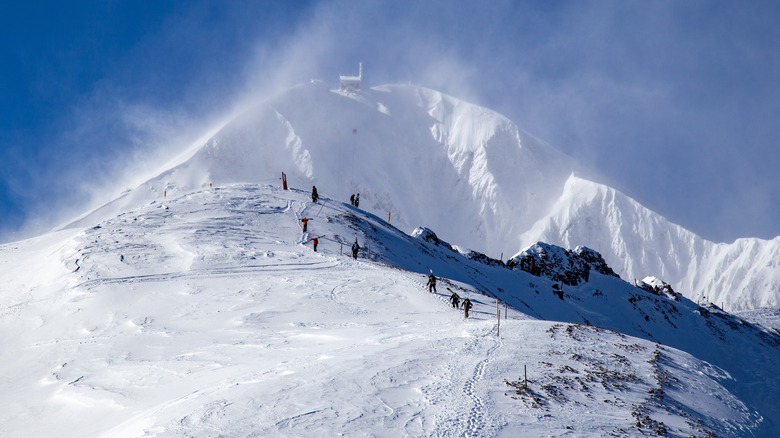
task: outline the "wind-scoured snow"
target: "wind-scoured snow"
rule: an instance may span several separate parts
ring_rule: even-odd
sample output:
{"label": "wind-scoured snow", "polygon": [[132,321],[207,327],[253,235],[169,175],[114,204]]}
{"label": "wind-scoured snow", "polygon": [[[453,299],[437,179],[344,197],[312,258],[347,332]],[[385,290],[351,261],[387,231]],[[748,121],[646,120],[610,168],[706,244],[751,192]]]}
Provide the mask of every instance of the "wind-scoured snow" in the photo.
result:
{"label": "wind-scoured snow", "polygon": [[267,184],[279,181],[282,171],[296,187],[317,186],[345,202],[351,194],[361,193],[361,207],[387,219],[407,233],[421,224],[432,227],[446,240],[493,255],[509,257],[538,240],[569,247],[588,245],[601,253],[623,278],[660,277],[695,301],[710,301],[731,310],[780,306],[780,240],[741,239],[731,244],[709,242],[670,222],[614,189],[582,179],[583,169],[569,157],[523,132],[510,120],[493,111],[429,89],[405,85],[385,85],[352,93],[336,92],[319,80],[284,91],[250,108],[199,145],[195,145],[175,166],[166,166],[152,179],[68,226],[84,227],[156,199],[214,185],[249,182]]}
{"label": "wind-scoured snow", "polygon": [[[308,191],[242,183],[175,193],[80,229],[73,228],[0,247],[0,324],[5,342],[0,357],[1,434],[11,436],[419,436],[635,436],[640,435],[703,436],[777,435],[779,333],[710,307],[701,307],[685,298],[652,293],[610,276],[591,271],[587,282],[562,287],[562,299],[553,293],[553,279],[503,267],[501,262],[440,240],[431,230],[408,235],[377,216],[338,202],[322,189],[320,204],[311,204]],[[469,319],[448,303],[452,292],[475,303]],[[423,285],[430,270],[439,276],[438,293],[429,293]],[[361,246],[357,261],[347,254],[356,238]],[[302,217],[310,218],[307,234],[299,226]],[[318,252],[314,252],[309,237],[319,237]],[[496,297],[503,320],[496,324]]]}
{"label": "wind-scoured snow", "polygon": [[577,166],[572,159],[522,132],[509,120],[493,111],[454,98],[433,90],[411,86],[387,85],[356,93],[345,94],[332,90],[322,82],[313,81],[286,91],[250,109],[224,127],[204,144],[192,157],[169,169],[115,201],[119,208],[107,206],[71,225],[84,225],[170,194],[217,184],[252,182],[266,184],[278,181],[284,171],[291,183],[301,187],[317,185],[345,202],[351,194],[361,193],[361,206],[384,217],[390,214],[392,222],[408,232],[420,224],[436,224],[439,234],[468,247],[512,253],[520,247],[520,233],[542,217],[562,188],[568,176]]}

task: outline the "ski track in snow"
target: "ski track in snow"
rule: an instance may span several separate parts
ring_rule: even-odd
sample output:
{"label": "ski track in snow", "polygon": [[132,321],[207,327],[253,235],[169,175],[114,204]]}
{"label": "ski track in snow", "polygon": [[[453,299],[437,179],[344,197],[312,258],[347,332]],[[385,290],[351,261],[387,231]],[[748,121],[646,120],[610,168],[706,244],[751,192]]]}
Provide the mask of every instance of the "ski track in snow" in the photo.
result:
{"label": "ski track in snow", "polygon": [[[503,345],[503,341],[496,337],[496,327],[492,325],[486,327],[490,322],[472,318],[468,323],[478,325],[469,329],[482,331],[475,335],[459,348],[453,360],[444,364],[439,381],[425,391],[432,404],[448,403],[458,406],[455,418],[450,413],[437,419],[435,426],[429,435],[436,437],[487,437],[496,436],[501,429],[503,422],[496,410],[495,405],[487,395],[486,389],[491,386],[483,381],[488,367]],[[472,368],[466,379],[462,381],[460,370],[467,366]],[[473,358],[482,358],[474,364]],[[486,343],[490,343],[490,347],[484,348]]]}
{"label": "ski track in snow", "polygon": [[[492,339],[494,345],[486,351],[484,359],[477,363],[472,375],[466,382],[463,389],[464,394],[468,396],[471,400],[473,405],[470,410],[467,419],[467,429],[464,435],[468,437],[483,437],[495,435],[496,429],[495,422],[491,421],[495,415],[489,411],[484,400],[480,396],[477,389],[484,376],[486,367],[493,359],[494,353],[503,345],[499,338]],[[495,329],[487,335],[494,335]]]}

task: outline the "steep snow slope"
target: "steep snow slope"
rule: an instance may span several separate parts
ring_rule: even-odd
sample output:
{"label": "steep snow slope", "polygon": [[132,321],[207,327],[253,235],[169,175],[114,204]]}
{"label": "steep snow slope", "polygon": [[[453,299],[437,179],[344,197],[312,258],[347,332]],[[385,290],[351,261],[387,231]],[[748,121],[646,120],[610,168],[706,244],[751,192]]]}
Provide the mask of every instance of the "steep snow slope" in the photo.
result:
{"label": "steep snow slope", "polygon": [[519,249],[519,234],[543,216],[560,191],[568,175],[577,167],[570,158],[523,133],[506,118],[485,108],[470,104],[432,90],[409,86],[383,86],[353,94],[344,94],[331,90],[322,82],[314,81],[288,90],[252,108],[220,130],[191,158],[126,194],[122,198],[72,225],[83,226],[152,200],[195,188],[239,182],[270,183],[279,179],[282,171],[297,188],[315,185],[345,201],[354,193],[361,193],[361,206],[385,217],[389,214],[393,223],[407,231],[422,223],[436,224],[439,233],[466,246],[508,254]]}
{"label": "steep snow slope", "polygon": [[614,189],[572,176],[567,182],[561,195],[546,217],[538,222],[523,235],[524,244],[530,244],[538,240],[569,247],[585,244],[601,252],[611,266],[629,279],[639,279],[649,275],[657,275],[695,301],[708,301],[732,310],[780,306],[780,237],[773,240],[740,239],[731,244],[710,242],[670,222]]}
{"label": "steep snow slope", "polygon": [[778,305],[780,298],[780,271],[777,267],[780,240],[741,239],[732,244],[715,244],[673,224],[616,191],[572,175],[582,170],[568,157],[522,132],[515,124],[495,112],[428,89],[392,84],[346,95],[332,90],[324,83],[315,81],[285,91],[251,108],[217,132],[178,165],[161,170],[159,175],[70,226],[89,226],[121,212],[167,196],[209,186],[243,182],[272,183],[285,171],[291,184],[304,188],[314,184],[344,201],[353,193],[361,193],[362,207],[390,220],[405,232],[422,223],[433,227],[446,239],[494,255],[510,255],[538,240],[569,246],[585,245],[600,250],[621,275],[630,279],[656,274],[695,300],[709,300],[732,310]]}
{"label": "steep snow slope", "polygon": [[[770,436],[778,434],[778,335],[727,314],[637,289],[616,278],[593,273],[588,282],[563,288],[563,300],[552,294],[552,280],[512,270],[480,254],[458,249],[426,233],[404,234],[376,217],[323,196],[323,204],[307,203],[308,193],[253,185],[236,185],[185,193],[117,215],[82,231],[70,230],[0,247],[0,329],[6,336],[0,355],[1,434],[15,436],[187,436],[199,435],[328,436],[338,435],[407,436],[549,436],[570,433],[582,436],[661,434],[675,435]],[[446,302],[451,289],[477,305],[467,321]],[[479,292],[500,297],[510,305],[496,337],[495,301]],[[431,269],[442,278],[437,295],[423,291],[424,274]],[[356,238],[364,248],[356,261],[340,252]],[[299,218],[311,216],[309,236],[300,231]],[[320,236],[319,252],[314,253],[306,237]],[[528,388],[521,383],[524,364],[528,370]]]}
{"label": "steep snow slope", "polygon": [[[608,273],[609,269],[591,269],[588,282],[571,285],[562,284],[557,280],[503,267],[501,263],[477,253],[460,249],[440,240],[429,232],[415,232],[419,240],[429,243],[420,247],[420,255],[413,258],[392,256],[397,252],[375,242],[381,254],[388,254],[392,264],[424,273],[431,269],[444,276],[473,285],[482,292],[499,298],[527,315],[546,320],[583,323],[650,340],[684,350],[725,370],[738,384],[728,387],[755,406],[760,406],[768,430],[775,430],[780,420],[775,408],[779,402],[775,389],[780,385],[777,362],[780,358],[780,338],[776,330],[766,329],[738,318],[712,305],[702,307],[679,295],[656,294],[633,286]],[[383,234],[377,223],[368,223],[358,228],[367,235]],[[392,242],[391,236],[384,236],[382,240]],[[600,263],[590,261],[592,267],[599,267]],[[562,248],[552,250],[563,254]]]}

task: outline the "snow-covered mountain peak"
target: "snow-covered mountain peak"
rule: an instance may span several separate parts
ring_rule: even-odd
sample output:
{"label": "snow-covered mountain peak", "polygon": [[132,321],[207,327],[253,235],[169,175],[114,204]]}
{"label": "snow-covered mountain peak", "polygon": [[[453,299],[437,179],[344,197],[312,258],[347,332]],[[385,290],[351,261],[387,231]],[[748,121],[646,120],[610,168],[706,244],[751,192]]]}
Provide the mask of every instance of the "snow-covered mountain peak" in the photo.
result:
{"label": "snow-covered mountain peak", "polygon": [[421,225],[434,228],[443,239],[500,259],[540,240],[569,248],[585,245],[601,253],[614,270],[628,280],[656,274],[694,300],[708,299],[732,310],[779,305],[780,270],[772,268],[780,249],[780,238],[770,241],[744,239],[730,245],[714,244],[669,221],[619,191],[577,176],[586,173],[572,159],[529,135],[497,112],[430,89],[408,85],[384,85],[355,92],[338,92],[319,80],[293,87],[251,107],[210,137],[189,158],[70,225],[89,226],[126,210],[202,188],[235,183],[277,184],[283,172],[291,186],[307,189],[315,185],[335,199],[346,200],[353,194],[361,193],[361,206],[408,232]]}
{"label": "snow-covered mountain peak", "polygon": [[616,189],[571,175],[565,184],[562,193],[545,217],[523,234],[525,245],[540,240],[565,247],[573,247],[583,244],[596,249],[616,271],[629,280],[654,275],[664,279],[685,295],[696,301],[706,300],[733,310],[767,307],[777,307],[780,303],[780,270],[772,268],[780,253],[780,240],[741,239],[731,244],[717,244],[706,240],[655,213]]}
{"label": "snow-covered mountain peak", "polygon": [[211,138],[187,161],[171,169],[166,169],[119,202],[122,208],[106,209],[107,215],[94,214],[93,221],[161,197],[204,187],[238,182],[273,183],[285,172],[291,185],[302,188],[316,185],[345,201],[352,193],[360,193],[364,207],[384,216],[390,215],[394,224],[409,231],[419,224],[435,224],[440,234],[465,246],[492,253],[513,253],[520,247],[519,234],[541,217],[576,164],[568,157],[523,133],[511,121],[495,112],[433,90],[407,85],[386,85],[354,93],[344,93],[330,89],[323,83],[314,81],[290,89],[256,105],[225,126]]}

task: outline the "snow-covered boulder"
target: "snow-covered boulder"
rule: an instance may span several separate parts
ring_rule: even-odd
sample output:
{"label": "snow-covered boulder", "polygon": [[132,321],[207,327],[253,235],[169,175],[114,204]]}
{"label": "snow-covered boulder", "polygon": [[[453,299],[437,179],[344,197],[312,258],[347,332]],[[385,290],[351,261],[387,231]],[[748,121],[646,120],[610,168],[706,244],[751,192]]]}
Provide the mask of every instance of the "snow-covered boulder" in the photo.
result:
{"label": "snow-covered boulder", "polygon": [[657,295],[664,295],[675,300],[679,300],[680,296],[669,284],[654,276],[649,276],[635,283],[636,286],[642,289]]}
{"label": "snow-covered boulder", "polygon": [[411,234],[412,237],[418,239],[431,243],[436,246],[441,246],[455,252],[457,251],[448,243],[438,238],[435,232],[428,228],[424,227],[417,227]]}

